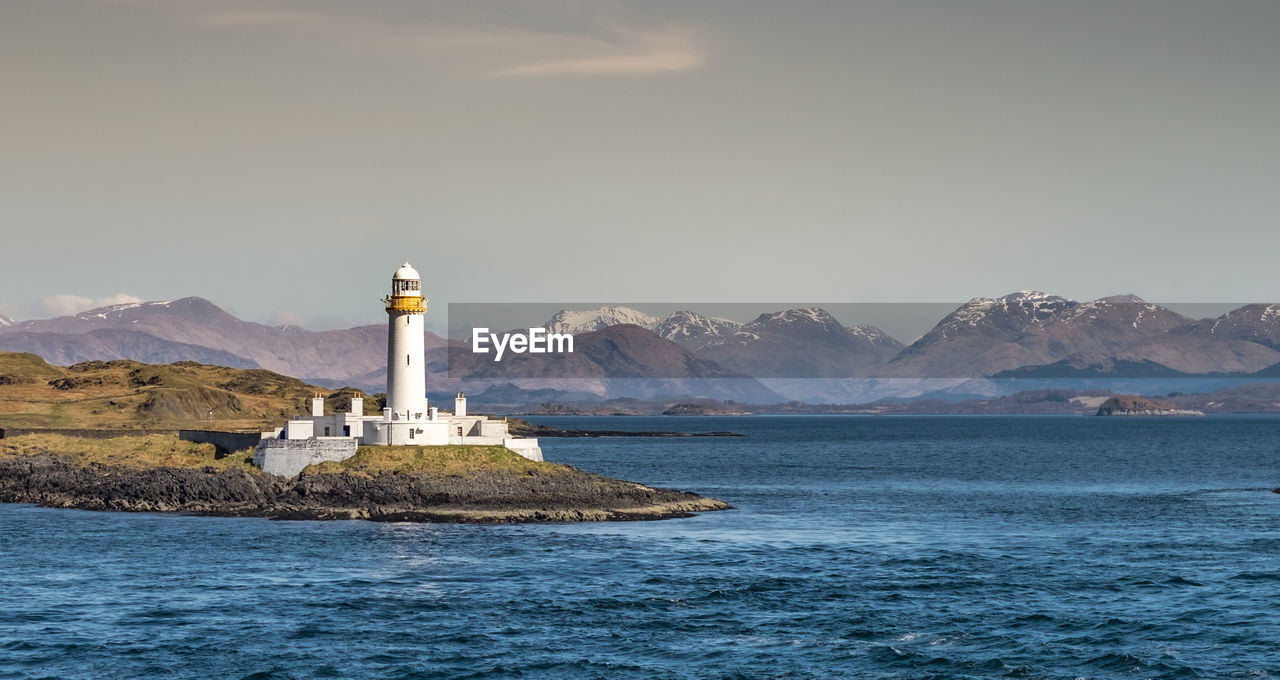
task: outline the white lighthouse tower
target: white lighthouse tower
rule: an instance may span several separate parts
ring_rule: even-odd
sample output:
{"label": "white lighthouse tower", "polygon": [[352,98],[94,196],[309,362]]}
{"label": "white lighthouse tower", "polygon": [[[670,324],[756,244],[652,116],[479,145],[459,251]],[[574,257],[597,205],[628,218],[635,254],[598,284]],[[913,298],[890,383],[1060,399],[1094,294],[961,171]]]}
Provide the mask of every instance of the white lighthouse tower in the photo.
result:
{"label": "white lighthouse tower", "polygon": [[[424,318],[427,306],[422,293],[419,273],[407,262],[393,274],[391,295],[384,300],[389,319],[387,389],[387,405],[392,421],[420,422],[427,418]],[[399,428],[392,426],[393,443],[409,443],[394,435]]]}
{"label": "white lighthouse tower", "polygon": [[[323,397],[314,397],[309,415],[300,415],[290,419],[274,431],[264,432],[254,454],[254,463],[266,472],[291,477],[300,473],[309,465],[326,461],[339,462],[355,456],[359,446],[411,446],[426,447],[452,445],[500,446],[533,461],[544,460],[537,439],[511,436],[507,422],[468,413],[465,395],[457,393],[452,414],[428,407],[426,391],[425,336],[424,324],[428,301],[422,295],[420,274],[406,262],[393,274],[391,294],[383,299],[389,319],[387,390],[387,405],[380,414],[364,415],[362,398],[352,397],[350,411],[345,413],[325,413]],[[189,441],[208,441],[197,438]]]}

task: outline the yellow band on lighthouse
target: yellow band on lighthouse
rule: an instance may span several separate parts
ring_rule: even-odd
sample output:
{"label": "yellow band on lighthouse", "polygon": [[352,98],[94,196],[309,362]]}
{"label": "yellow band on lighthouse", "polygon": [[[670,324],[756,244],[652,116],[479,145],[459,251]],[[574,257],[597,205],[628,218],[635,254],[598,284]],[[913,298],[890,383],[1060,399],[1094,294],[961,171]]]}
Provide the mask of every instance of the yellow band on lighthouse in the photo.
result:
{"label": "yellow band on lighthouse", "polygon": [[427,301],[425,298],[416,296],[395,296],[384,298],[387,313],[420,313],[424,314],[427,310]]}

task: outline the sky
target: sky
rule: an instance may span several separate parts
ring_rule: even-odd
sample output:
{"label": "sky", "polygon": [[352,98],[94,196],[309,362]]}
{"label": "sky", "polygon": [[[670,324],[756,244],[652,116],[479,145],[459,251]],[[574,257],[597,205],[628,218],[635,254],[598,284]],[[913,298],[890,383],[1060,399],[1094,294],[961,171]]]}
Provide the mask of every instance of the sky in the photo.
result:
{"label": "sky", "polygon": [[1083,300],[1126,292],[1168,302],[1280,301],[1280,124],[1280,4],[1272,0],[1001,0],[768,1],[388,0],[41,0],[0,4],[0,312],[21,320],[76,312],[104,303],[200,295],[249,320],[323,328],[381,321],[390,274],[406,259],[420,270],[434,310],[450,302],[771,302],[947,302],[1032,288]]}

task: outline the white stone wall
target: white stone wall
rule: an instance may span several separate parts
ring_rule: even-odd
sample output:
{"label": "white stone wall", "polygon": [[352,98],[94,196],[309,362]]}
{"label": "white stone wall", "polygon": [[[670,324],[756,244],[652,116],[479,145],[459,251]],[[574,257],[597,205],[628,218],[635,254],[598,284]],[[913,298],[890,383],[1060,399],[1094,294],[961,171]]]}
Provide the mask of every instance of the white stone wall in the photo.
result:
{"label": "white stone wall", "polygon": [[315,431],[313,420],[294,419],[287,422],[284,427],[284,438],[288,440],[304,440],[313,436]]}
{"label": "white stone wall", "polygon": [[537,438],[508,438],[503,442],[505,447],[528,459],[536,461],[544,461]]}
{"label": "white stone wall", "polygon": [[255,451],[253,462],[265,472],[281,476],[294,477],[310,464],[322,462],[339,462],[356,455],[357,443],[355,439],[340,437],[328,438],[304,439],[268,439],[261,442]]}
{"label": "white stone wall", "polygon": [[[440,421],[427,421],[394,421],[390,423],[380,423],[376,425],[387,432],[389,438],[385,443],[392,445],[404,445],[419,446],[442,445],[448,443],[448,424]],[[366,443],[370,440],[366,436]]]}

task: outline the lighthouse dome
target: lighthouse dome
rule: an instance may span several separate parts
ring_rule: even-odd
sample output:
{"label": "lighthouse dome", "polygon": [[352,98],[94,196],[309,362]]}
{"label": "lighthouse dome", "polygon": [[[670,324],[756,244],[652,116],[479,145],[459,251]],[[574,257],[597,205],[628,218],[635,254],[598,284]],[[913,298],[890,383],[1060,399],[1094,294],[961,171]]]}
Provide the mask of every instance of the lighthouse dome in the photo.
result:
{"label": "lighthouse dome", "polygon": [[406,261],[393,275],[393,281],[400,280],[420,280],[420,276],[417,270]]}

